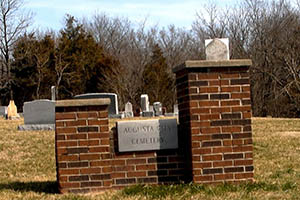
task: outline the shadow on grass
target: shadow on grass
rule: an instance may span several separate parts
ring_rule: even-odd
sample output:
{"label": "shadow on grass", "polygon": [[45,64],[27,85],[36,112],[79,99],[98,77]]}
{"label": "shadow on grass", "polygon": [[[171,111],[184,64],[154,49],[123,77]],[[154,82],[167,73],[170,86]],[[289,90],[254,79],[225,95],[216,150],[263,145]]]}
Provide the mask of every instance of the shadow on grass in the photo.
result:
{"label": "shadow on grass", "polygon": [[19,192],[25,192],[30,191],[40,193],[55,194],[59,192],[58,189],[57,182],[55,181],[44,181],[40,182],[14,182],[4,183],[0,183],[0,191],[5,189],[12,190]]}

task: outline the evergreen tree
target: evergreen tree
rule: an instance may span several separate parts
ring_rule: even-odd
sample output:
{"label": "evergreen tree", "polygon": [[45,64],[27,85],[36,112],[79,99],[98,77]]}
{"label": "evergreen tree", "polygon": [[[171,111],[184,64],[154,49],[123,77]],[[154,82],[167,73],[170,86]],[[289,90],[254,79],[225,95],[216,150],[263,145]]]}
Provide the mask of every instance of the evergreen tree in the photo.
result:
{"label": "evergreen tree", "polygon": [[168,107],[167,108],[170,112],[174,103],[174,80],[169,72],[167,62],[166,64],[166,59],[163,55],[161,48],[156,44],[152,50],[152,54],[150,62],[146,66],[143,75],[144,78],[143,93],[148,94],[151,103],[158,101],[162,103],[164,107]]}

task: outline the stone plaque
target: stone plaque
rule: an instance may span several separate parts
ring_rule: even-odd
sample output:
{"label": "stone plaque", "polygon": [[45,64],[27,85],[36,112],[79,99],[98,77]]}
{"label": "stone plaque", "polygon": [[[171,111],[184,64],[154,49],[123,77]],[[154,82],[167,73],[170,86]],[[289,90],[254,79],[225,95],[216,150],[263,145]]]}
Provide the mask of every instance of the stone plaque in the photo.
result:
{"label": "stone plaque", "polygon": [[121,121],[117,122],[118,144],[119,152],[140,151],[154,150],[169,149],[174,149],[178,148],[177,119],[156,119],[154,120],[145,120],[125,121]]}
{"label": "stone plaque", "polygon": [[215,38],[217,39],[213,39],[205,40],[205,44],[206,60],[229,60],[229,42],[228,38]]}

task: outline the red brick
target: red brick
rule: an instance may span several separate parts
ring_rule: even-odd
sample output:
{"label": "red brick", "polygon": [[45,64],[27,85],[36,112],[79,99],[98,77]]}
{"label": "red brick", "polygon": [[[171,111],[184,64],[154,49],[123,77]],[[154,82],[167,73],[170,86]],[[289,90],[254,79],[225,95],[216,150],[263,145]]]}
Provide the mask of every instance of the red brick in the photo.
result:
{"label": "red brick", "polygon": [[243,140],[232,140],[232,144],[235,145],[242,145],[243,144]]}
{"label": "red brick", "polygon": [[219,87],[200,87],[200,93],[217,93],[219,91]]}
{"label": "red brick", "polygon": [[235,178],[238,179],[242,179],[253,178],[254,176],[254,174],[252,173],[237,173],[239,174],[235,174]]}
{"label": "red brick", "polygon": [[217,148],[213,148],[213,153],[223,153],[232,152],[232,147],[215,147]]}
{"label": "red brick", "polygon": [[210,111],[210,109],[208,108],[194,108],[193,109],[192,108],[190,112],[191,114],[200,113],[209,113]]}
{"label": "red brick", "polygon": [[76,114],[74,113],[56,113],[55,116],[56,120],[61,120],[72,119],[76,119]]}
{"label": "red brick", "polygon": [[195,74],[188,74],[188,80],[197,80],[197,75]]}
{"label": "red brick", "polygon": [[242,91],[245,92],[250,92],[250,86],[242,86]]}
{"label": "red brick", "polygon": [[79,141],[79,146],[95,146],[99,145],[99,140],[88,140],[84,141]]}
{"label": "red brick", "polygon": [[226,161],[217,161],[213,162],[213,167],[222,167],[229,166],[233,166],[233,162],[230,160]]}
{"label": "red brick", "polygon": [[198,106],[198,105],[197,101],[190,101],[189,103],[189,107],[192,108],[197,108]]}
{"label": "red brick", "polygon": [[107,125],[108,124],[108,120],[106,119],[102,120],[88,120],[88,125]]}
{"label": "red brick", "polygon": [[91,161],[90,164],[91,167],[102,166],[100,167],[111,165],[111,161],[109,160],[102,160],[100,161]]}
{"label": "red brick", "polygon": [[61,156],[57,156],[59,162],[64,161],[78,161],[79,159],[77,155],[59,155]]}
{"label": "red brick", "polygon": [[109,131],[109,127],[107,126],[101,126],[100,128],[100,132],[108,132]]}
{"label": "red brick", "polygon": [[129,172],[127,173],[127,177],[145,177],[146,176],[146,172],[145,171],[142,171],[138,172]]}
{"label": "red brick", "polygon": [[86,125],[86,120],[77,120],[75,121],[67,121],[65,122],[66,126],[82,126]]}
{"label": "red brick", "polygon": [[233,87],[221,87],[221,92],[231,92],[229,93],[236,92],[240,92],[241,90],[241,88],[237,86]]}
{"label": "red brick", "polygon": [[[191,131],[191,132],[193,135],[197,135],[200,134],[200,129],[198,128],[193,128]],[[192,127],[194,127],[193,125]]]}
{"label": "red brick", "polygon": [[66,175],[75,174],[73,175],[77,174],[75,175],[79,174],[79,169],[59,169],[58,172],[59,172],[59,176]]}
{"label": "red brick", "polygon": [[108,139],[101,139],[100,144],[103,145],[110,145],[110,140]]}
{"label": "red brick", "polygon": [[[200,147],[200,142],[192,142],[192,148],[198,148]],[[194,150],[195,149],[193,149],[193,150]]]}
{"label": "red brick", "polygon": [[120,165],[125,165],[125,160],[120,160],[114,159],[111,161],[113,166]]}
{"label": "red brick", "polygon": [[198,155],[194,156],[192,156],[192,160],[193,162],[196,161],[201,161],[201,157]]}
{"label": "red brick", "polygon": [[79,156],[80,160],[99,160],[100,158],[100,154],[88,154],[84,155],[80,154]]}
{"label": "red brick", "polygon": [[233,143],[232,140],[223,140],[223,145],[226,146],[232,146]]}
{"label": "red brick", "polygon": [[77,129],[75,128],[63,127],[65,128],[56,127],[56,134],[65,134],[76,133],[77,131]]}
{"label": "red brick", "polygon": [[201,133],[206,134],[220,133],[221,132],[219,127],[215,127],[217,128],[201,128],[200,131]]}
{"label": "red brick", "polygon": [[206,115],[200,115],[200,120],[213,120],[220,119],[220,115],[218,114],[208,114]]}
{"label": "red brick", "polygon": [[156,153],[154,152],[136,152],[135,154],[137,155],[135,156],[139,158],[140,157],[152,157],[156,156]]}
{"label": "red brick", "polygon": [[211,140],[211,135],[198,135],[196,136],[192,135],[192,141],[200,141],[207,140]]}
{"label": "red brick", "polygon": [[108,111],[103,111],[99,112],[100,119],[101,118],[108,118]]}
{"label": "red brick", "polygon": [[107,167],[103,167],[102,170],[103,173],[108,173],[112,172],[112,167],[110,166],[105,166]]}
{"label": "red brick", "polygon": [[198,74],[198,80],[205,80],[218,79],[219,78],[219,74],[209,73],[202,73]]}
{"label": "red brick", "polygon": [[243,119],[250,119],[252,116],[251,112],[246,112],[242,113],[243,115]]}
{"label": "red brick", "polygon": [[251,146],[240,146],[238,147],[233,147],[233,152],[242,152],[253,151],[253,147]]}
{"label": "red brick", "polygon": [[222,155],[206,155],[208,156],[204,156],[202,157],[203,161],[213,161],[222,160]]}
{"label": "red brick", "polygon": [[69,134],[71,135],[67,135],[67,140],[76,140],[83,139],[87,139],[87,134]]}
{"label": "red brick", "polygon": [[250,97],[250,93],[232,93],[231,95],[232,99],[249,99]]}
{"label": "red brick", "polygon": [[98,117],[98,113],[96,112],[78,112],[77,115],[78,118],[86,118],[84,119],[91,118],[97,118]]}
{"label": "red brick", "polygon": [[232,112],[245,112],[246,111],[250,112],[251,110],[251,106],[240,106],[236,107],[232,107]]}
{"label": "red brick", "polygon": [[201,183],[203,181],[212,181],[213,177],[214,176],[208,175],[210,176],[195,176],[193,177],[193,181],[196,183]]}
{"label": "red brick", "polygon": [[76,188],[80,187],[80,183],[78,182],[76,183],[72,182],[74,183],[64,182],[63,183],[59,183],[60,187],[65,188]]}
{"label": "red brick", "polygon": [[198,163],[194,162],[193,163],[192,165],[193,169],[202,168],[200,169],[207,168],[211,168],[212,167],[212,163],[210,162],[196,162]]}
{"label": "red brick", "polygon": [[56,151],[57,155],[66,154],[67,153],[67,149],[65,148],[57,148]]}
{"label": "red brick", "polygon": [[233,179],[233,174],[218,174],[214,175],[214,180],[222,180]]}
{"label": "red brick", "polygon": [[89,147],[89,152],[97,152],[101,153],[105,152],[109,152],[109,147]]}
{"label": "red brick", "polygon": [[209,81],[209,86],[220,86],[221,84],[219,80],[211,80],[213,81]]}
{"label": "red brick", "polygon": [[245,153],[245,158],[253,158],[253,153]]}
{"label": "red brick", "polygon": [[55,126],[58,127],[64,127],[64,122],[62,122],[56,121]]}
{"label": "red brick", "polygon": [[202,107],[219,106],[219,101],[199,101],[199,106]]}
{"label": "red brick", "polygon": [[237,133],[241,132],[241,127],[238,127],[234,126],[230,127],[226,126],[228,127],[222,127],[222,133]]}
{"label": "red brick", "polygon": [[60,182],[67,182],[68,178],[67,176],[60,176],[59,179]]}
{"label": "red brick", "polygon": [[82,168],[84,169],[80,169],[80,174],[100,174],[101,172],[101,168]]}
{"label": "red brick", "polygon": [[221,101],[221,106],[235,106],[240,105],[240,100],[230,100],[226,101]]}
{"label": "red brick", "polygon": [[101,138],[101,134],[103,133],[88,133],[88,139],[100,139]]}
{"label": "red brick", "polygon": [[225,74],[220,74],[221,78],[227,79],[234,78],[238,78],[241,76],[237,73],[233,74],[227,74],[223,73]]}
{"label": "red brick", "polygon": [[210,154],[212,152],[211,148],[201,148],[197,149],[192,149],[192,153],[193,155],[196,154],[202,155],[205,154]]}
{"label": "red brick", "polygon": [[244,144],[243,142],[244,145],[253,144],[253,140],[251,139],[244,139]]}
{"label": "red brick", "polygon": [[124,178],[125,177],[125,173],[123,172],[124,173],[119,172],[115,172],[111,174],[111,178],[114,178],[112,179],[117,178]]}
{"label": "red brick", "polygon": [[235,166],[244,166],[242,165],[246,166],[249,165],[253,165],[253,160],[235,160],[234,163]]}
{"label": "red brick", "polygon": [[146,159],[129,159],[125,162],[129,165],[132,164],[141,164],[146,163]]}
{"label": "red brick", "polygon": [[212,108],[210,109],[211,113],[220,113],[229,112],[232,110],[228,107],[221,107],[217,108]]}
{"label": "red brick", "polygon": [[146,165],[138,165],[136,166],[136,170],[156,170],[156,165],[154,164],[148,164]]}
{"label": "red brick", "polygon": [[56,145],[58,149],[58,147],[64,147],[77,146],[77,141],[57,141]]}

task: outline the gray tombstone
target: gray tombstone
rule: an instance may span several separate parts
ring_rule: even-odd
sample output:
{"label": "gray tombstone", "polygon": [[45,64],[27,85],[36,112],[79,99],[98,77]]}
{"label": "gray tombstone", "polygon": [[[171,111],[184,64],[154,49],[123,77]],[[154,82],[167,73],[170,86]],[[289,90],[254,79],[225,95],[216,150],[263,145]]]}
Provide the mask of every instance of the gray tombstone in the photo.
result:
{"label": "gray tombstone", "polygon": [[36,101],[26,102],[25,102],[23,107],[24,121],[25,125],[32,124],[55,124],[55,102],[48,100],[34,100]]}
{"label": "gray tombstone", "polygon": [[163,114],[162,111],[162,104],[159,102],[154,102],[153,105],[154,112],[155,116],[161,116]]}
{"label": "gray tombstone", "polygon": [[7,106],[0,106],[0,116],[6,117],[7,113]]}
{"label": "gray tombstone", "polygon": [[129,102],[128,101],[125,105],[125,110],[124,114],[125,116],[124,117],[128,118],[129,117],[133,117],[133,108],[131,103]]}
{"label": "gray tombstone", "polygon": [[77,95],[73,98],[78,99],[84,99],[101,98],[110,98],[111,102],[108,108],[108,111],[109,117],[120,117],[119,115],[118,106],[118,102],[117,95],[114,93],[88,93],[86,94]]}
{"label": "gray tombstone", "polygon": [[143,120],[125,121],[121,121],[117,122],[118,147],[119,152],[142,151],[151,150],[170,149],[174,149],[178,148],[177,119],[156,119],[154,120]]}
{"label": "gray tombstone", "polygon": [[154,117],[154,111],[143,111],[141,115],[143,116],[141,117]]}
{"label": "gray tombstone", "polygon": [[141,97],[141,106],[142,112],[145,111],[149,111],[149,98],[147,94],[142,94]]}
{"label": "gray tombstone", "polygon": [[206,60],[229,60],[229,42],[228,38],[215,38],[217,39],[213,39],[205,40],[205,44]]}
{"label": "gray tombstone", "polygon": [[56,100],[56,91],[55,86],[52,86],[51,89],[51,100],[54,101]]}

